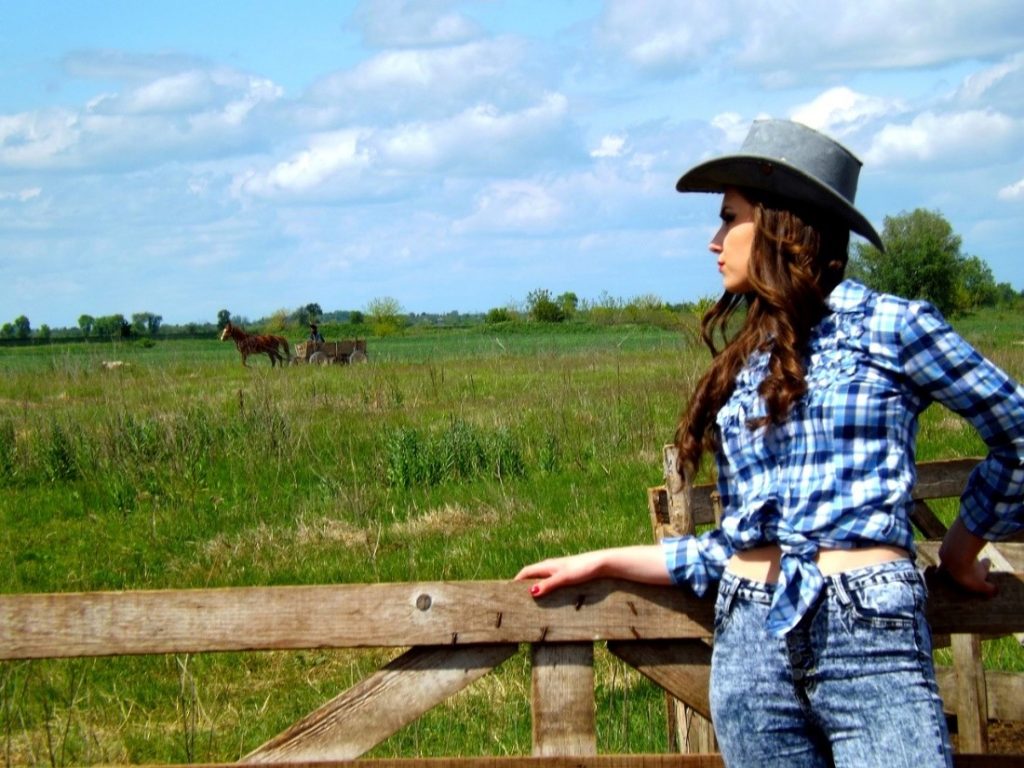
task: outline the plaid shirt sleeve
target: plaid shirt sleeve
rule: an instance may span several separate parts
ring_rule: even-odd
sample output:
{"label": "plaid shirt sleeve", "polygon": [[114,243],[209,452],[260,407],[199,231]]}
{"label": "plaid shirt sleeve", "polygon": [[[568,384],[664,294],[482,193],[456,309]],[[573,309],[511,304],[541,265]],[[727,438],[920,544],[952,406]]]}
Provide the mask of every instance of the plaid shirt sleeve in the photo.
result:
{"label": "plaid shirt sleeve", "polygon": [[727,562],[733,551],[732,546],[721,529],[716,528],[699,536],[668,537],[662,540],[662,547],[669,574],[675,584],[688,584],[698,596],[703,596],[710,586],[720,580]]}
{"label": "plaid shirt sleeve", "polygon": [[900,334],[903,369],[913,385],[926,396],[964,417],[974,426],[990,451],[971,475],[961,499],[960,515],[966,527],[974,534],[990,540],[1002,539],[1024,530],[1024,389],[956,334],[936,310],[926,303],[914,302],[905,314]]}

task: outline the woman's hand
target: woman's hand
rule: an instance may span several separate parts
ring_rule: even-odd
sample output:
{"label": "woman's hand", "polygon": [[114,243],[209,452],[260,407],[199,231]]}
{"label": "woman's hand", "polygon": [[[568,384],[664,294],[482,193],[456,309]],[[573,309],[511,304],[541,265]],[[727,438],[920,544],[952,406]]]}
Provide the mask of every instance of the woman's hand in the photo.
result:
{"label": "woman's hand", "polygon": [[958,584],[967,590],[990,596],[996,594],[997,588],[987,579],[991,565],[988,559],[977,560],[977,556],[985,545],[986,541],[970,532],[958,517],[947,532],[939,551],[940,568]]}
{"label": "woman's hand", "polygon": [[538,583],[532,586],[530,592],[535,597],[540,597],[558,588],[591,580],[600,577],[602,554],[601,550],[571,556],[548,559],[525,567],[516,575],[515,580],[540,579]]}
{"label": "woman's hand", "polygon": [[599,578],[621,578],[649,584],[670,584],[671,581],[660,545],[646,545],[592,551],[570,556],[547,559],[525,567],[516,575],[515,580],[540,579],[530,590],[533,597],[540,597],[558,588]]}

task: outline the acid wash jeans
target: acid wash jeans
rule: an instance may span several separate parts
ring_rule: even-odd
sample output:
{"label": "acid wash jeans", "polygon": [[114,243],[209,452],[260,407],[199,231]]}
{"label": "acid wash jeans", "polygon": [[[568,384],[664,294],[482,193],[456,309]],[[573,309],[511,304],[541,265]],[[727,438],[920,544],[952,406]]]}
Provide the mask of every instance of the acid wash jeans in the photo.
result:
{"label": "acid wash jeans", "polygon": [[784,639],[768,635],[765,627],[773,586],[724,574],[717,597],[710,693],[713,722],[725,764],[730,768],[746,766],[882,768],[952,766],[951,748],[933,668],[930,630],[923,614],[926,591],[923,579],[910,561],[902,560],[870,566],[827,577],[821,599]]}

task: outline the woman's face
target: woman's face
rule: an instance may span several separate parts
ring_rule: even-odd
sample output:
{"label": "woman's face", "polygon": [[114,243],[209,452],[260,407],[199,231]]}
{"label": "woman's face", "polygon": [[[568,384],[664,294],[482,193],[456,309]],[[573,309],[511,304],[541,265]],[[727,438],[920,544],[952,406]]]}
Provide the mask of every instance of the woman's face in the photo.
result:
{"label": "woman's face", "polygon": [[737,190],[730,188],[725,191],[722,202],[720,216],[723,223],[709,245],[710,251],[716,255],[719,271],[722,275],[724,290],[733,293],[746,293],[750,291],[748,269],[755,229],[753,218],[753,205]]}

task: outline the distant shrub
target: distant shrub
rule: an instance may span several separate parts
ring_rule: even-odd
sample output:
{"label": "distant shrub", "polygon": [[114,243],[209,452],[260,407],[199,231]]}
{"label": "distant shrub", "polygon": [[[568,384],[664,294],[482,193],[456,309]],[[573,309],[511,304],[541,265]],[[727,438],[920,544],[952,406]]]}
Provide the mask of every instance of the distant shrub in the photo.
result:
{"label": "distant shrub", "polygon": [[486,314],[485,319],[485,323],[490,324],[494,324],[511,321],[513,317],[510,311],[507,308],[501,307],[499,308],[491,308]]}

